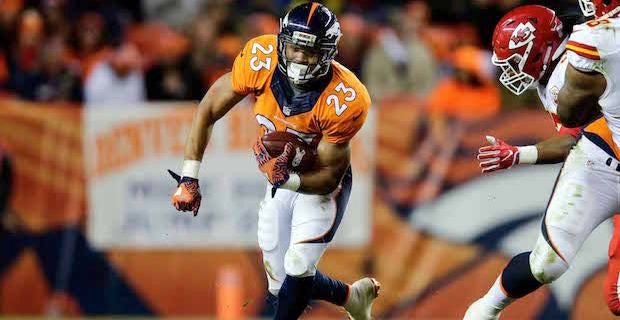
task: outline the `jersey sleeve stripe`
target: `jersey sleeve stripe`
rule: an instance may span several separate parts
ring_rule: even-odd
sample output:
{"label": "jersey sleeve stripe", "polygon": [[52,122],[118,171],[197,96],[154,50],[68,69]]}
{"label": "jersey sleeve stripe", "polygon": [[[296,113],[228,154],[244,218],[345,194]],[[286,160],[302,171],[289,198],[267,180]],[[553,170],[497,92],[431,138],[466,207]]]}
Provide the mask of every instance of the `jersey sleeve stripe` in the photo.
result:
{"label": "jersey sleeve stripe", "polygon": [[566,44],[578,47],[592,51],[598,51],[596,47],[581,43],[573,40],[569,40]]}
{"label": "jersey sleeve stripe", "polygon": [[600,60],[600,55],[596,47],[594,47],[586,45],[572,41],[569,41],[566,46],[566,49],[574,52],[577,54],[589,59],[596,60]]}

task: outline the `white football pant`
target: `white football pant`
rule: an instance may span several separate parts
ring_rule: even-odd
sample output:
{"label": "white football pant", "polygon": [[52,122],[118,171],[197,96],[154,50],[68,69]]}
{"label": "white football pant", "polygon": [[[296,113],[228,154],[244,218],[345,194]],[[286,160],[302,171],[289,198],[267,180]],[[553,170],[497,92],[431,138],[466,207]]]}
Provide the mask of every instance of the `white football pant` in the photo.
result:
{"label": "white football pant", "polygon": [[620,163],[609,155],[584,135],[578,142],[569,154],[560,173],[545,214],[542,221],[541,232],[529,260],[532,273],[536,279],[542,283],[549,283],[561,276],[567,269],[575,255],[591,232],[602,222],[619,210],[620,182]]}
{"label": "white football pant", "polygon": [[265,197],[260,206],[258,224],[258,242],[261,249],[270,292],[277,296],[281,286],[286,276],[302,277],[313,276],[319,261],[333,237],[342,219],[350,195],[352,180],[350,168],[345,174],[340,185],[331,195],[313,195],[303,194],[279,188],[274,198],[271,197],[271,184],[267,187]]}

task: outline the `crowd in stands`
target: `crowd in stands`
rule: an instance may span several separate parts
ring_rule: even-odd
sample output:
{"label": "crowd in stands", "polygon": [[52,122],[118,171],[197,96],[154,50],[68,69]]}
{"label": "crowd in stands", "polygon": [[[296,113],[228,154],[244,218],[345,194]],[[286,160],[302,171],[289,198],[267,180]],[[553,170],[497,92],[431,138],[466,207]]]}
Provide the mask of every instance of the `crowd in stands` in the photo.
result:
{"label": "crowd in stands", "polygon": [[[85,105],[112,105],[116,103],[171,100],[199,100],[213,82],[228,70],[246,40],[261,34],[278,32],[279,16],[295,3],[287,0],[151,0],[133,1],[111,0],[1,0],[0,5],[0,93],[38,102],[59,101],[81,102]],[[446,113],[458,117],[483,116],[496,113],[505,99],[496,81],[488,50],[493,26],[503,13],[515,6],[527,2],[522,0],[386,1],[362,0],[329,0],[323,2],[338,14],[344,34],[337,59],[363,79],[375,101],[394,95],[411,95],[427,100],[432,112]],[[549,1],[555,7],[561,5],[576,5],[577,0]],[[463,113],[462,108],[476,111]]]}

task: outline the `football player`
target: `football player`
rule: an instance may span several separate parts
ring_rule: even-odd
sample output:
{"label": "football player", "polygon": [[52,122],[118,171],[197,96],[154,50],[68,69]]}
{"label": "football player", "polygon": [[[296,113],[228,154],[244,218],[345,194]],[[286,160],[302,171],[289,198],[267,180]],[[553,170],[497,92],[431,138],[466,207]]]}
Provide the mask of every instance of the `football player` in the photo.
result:
{"label": "football player", "polygon": [[[378,296],[379,283],[373,278],[363,278],[350,285],[328,277],[317,270],[317,265],[340,224],[351,191],[352,179],[349,142],[364,123],[371,102],[366,88],[351,71],[334,61],[341,32],[337,17],[325,6],[312,2],[294,7],[282,18],[278,35],[264,35],[250,40],[236,58],[231,72],[218,79],[208,91],[198,107],[186,145],[184,163],[178,187],[171,201],[177,210],[198,212],[201,198],[198,181],[198,170],[214,124],[245,96],[251,94],[255,96],[254,115],[263,132],[284,131],[296,134],[318,149],[319,168],[308,173],[300,174],[289,171],[289,166],[296,153],[291,144],[286,145],[283,153],[277,157],[271,157],[259,137],[253,148],[260,169],[266,176],[269,183],[258,213],[258,242],[262,251],[269,292],[278,298],[275,319],[298,319],[311,299],[324,300],[344,307],[352,319],[370,319],[372,301]],[[273,195],[272,188],[279,190]]]}
{"label": "football player", "polygon": [[[487,137],[491,145],[480,148],[478,157],[483,172],[507,169],[517,164],[554,163],[566,160],[557,182],[542,223],[541,233],[533,251],[520,254],[514,257],[504,269],[486,295],[472,304],[467,310],[464,319],[498,319],[501,311],[513,301],[532,292],[544,284],[555,280],[565,272],[581,244],[595,227],[614,213],[615,207],[600,198],[608,195],[593,196],[605,183],[596,172],[602,167],[608,170],[607,159],[616,158],[610,131],[604,118],[600,118],[583,128],[583,138],[579,134],[582,128],[568,128],[563,125],[558,110],[562,102],[562,92],[566,95],[565,74],[571,69],[580,46],[563,31],[570,30],[570,26],[564,26],[552,10],[539,6],[522,6],[508,13],[499,21],[493,36],[493,63],[503,69],[499,81],[516,95],[530,88],[536,88],[543,106],[550,113],[560,135],[531,146],[515,147],[493,137]],[[584,115],[582,126],[601,116],[599,112],[594,111]],[[589,28],[590,22],[575,28]],[[615,264],[614,259],[610,259],[610,266]],[[615,247],[613,239],[610,248]]]}
{"label": "football player", "polygon": [[[616,35],[620,28],[620,0],[578,0],[584,16],[593,16],[595,19],[574,29],[569,42],[569,59],[570,65],[567,69],[565,87],[560,91],[558,113],[562,121],[569,126],[578,126],[588,122],[592,114],[602,113],[607,122],[607,134],[599,136],[586,133],[586,137],[599,147],[596,151],[604,150],[605,164],[614,170],[606,171],[605,180],[614,182],[610,188],[603,191],[610,197],[618,195],[619,152],[620,134],[620,98],[617,87],[620,82],[620,47]],[[620,317],[620,293],[618,284],[620,269],[620,216],[614,215],[614,233],[608,249],[609,260],[605,284],[605,293],[609,309],[616,315]]]}

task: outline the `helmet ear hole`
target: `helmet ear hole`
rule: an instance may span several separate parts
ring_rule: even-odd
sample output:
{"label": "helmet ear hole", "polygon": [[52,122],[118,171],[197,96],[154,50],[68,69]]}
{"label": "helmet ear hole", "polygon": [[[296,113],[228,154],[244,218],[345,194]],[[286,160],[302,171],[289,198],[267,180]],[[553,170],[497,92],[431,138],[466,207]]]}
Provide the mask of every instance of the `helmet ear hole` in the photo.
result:
{"label": "helmet ear hole", "polygon": [[521,61],[521,57],[519,56],[514,56],[512,59],[508,59],[507,61],[508,63],[515,72],[519,72],[520,71],[520,67],[519,66]]}

